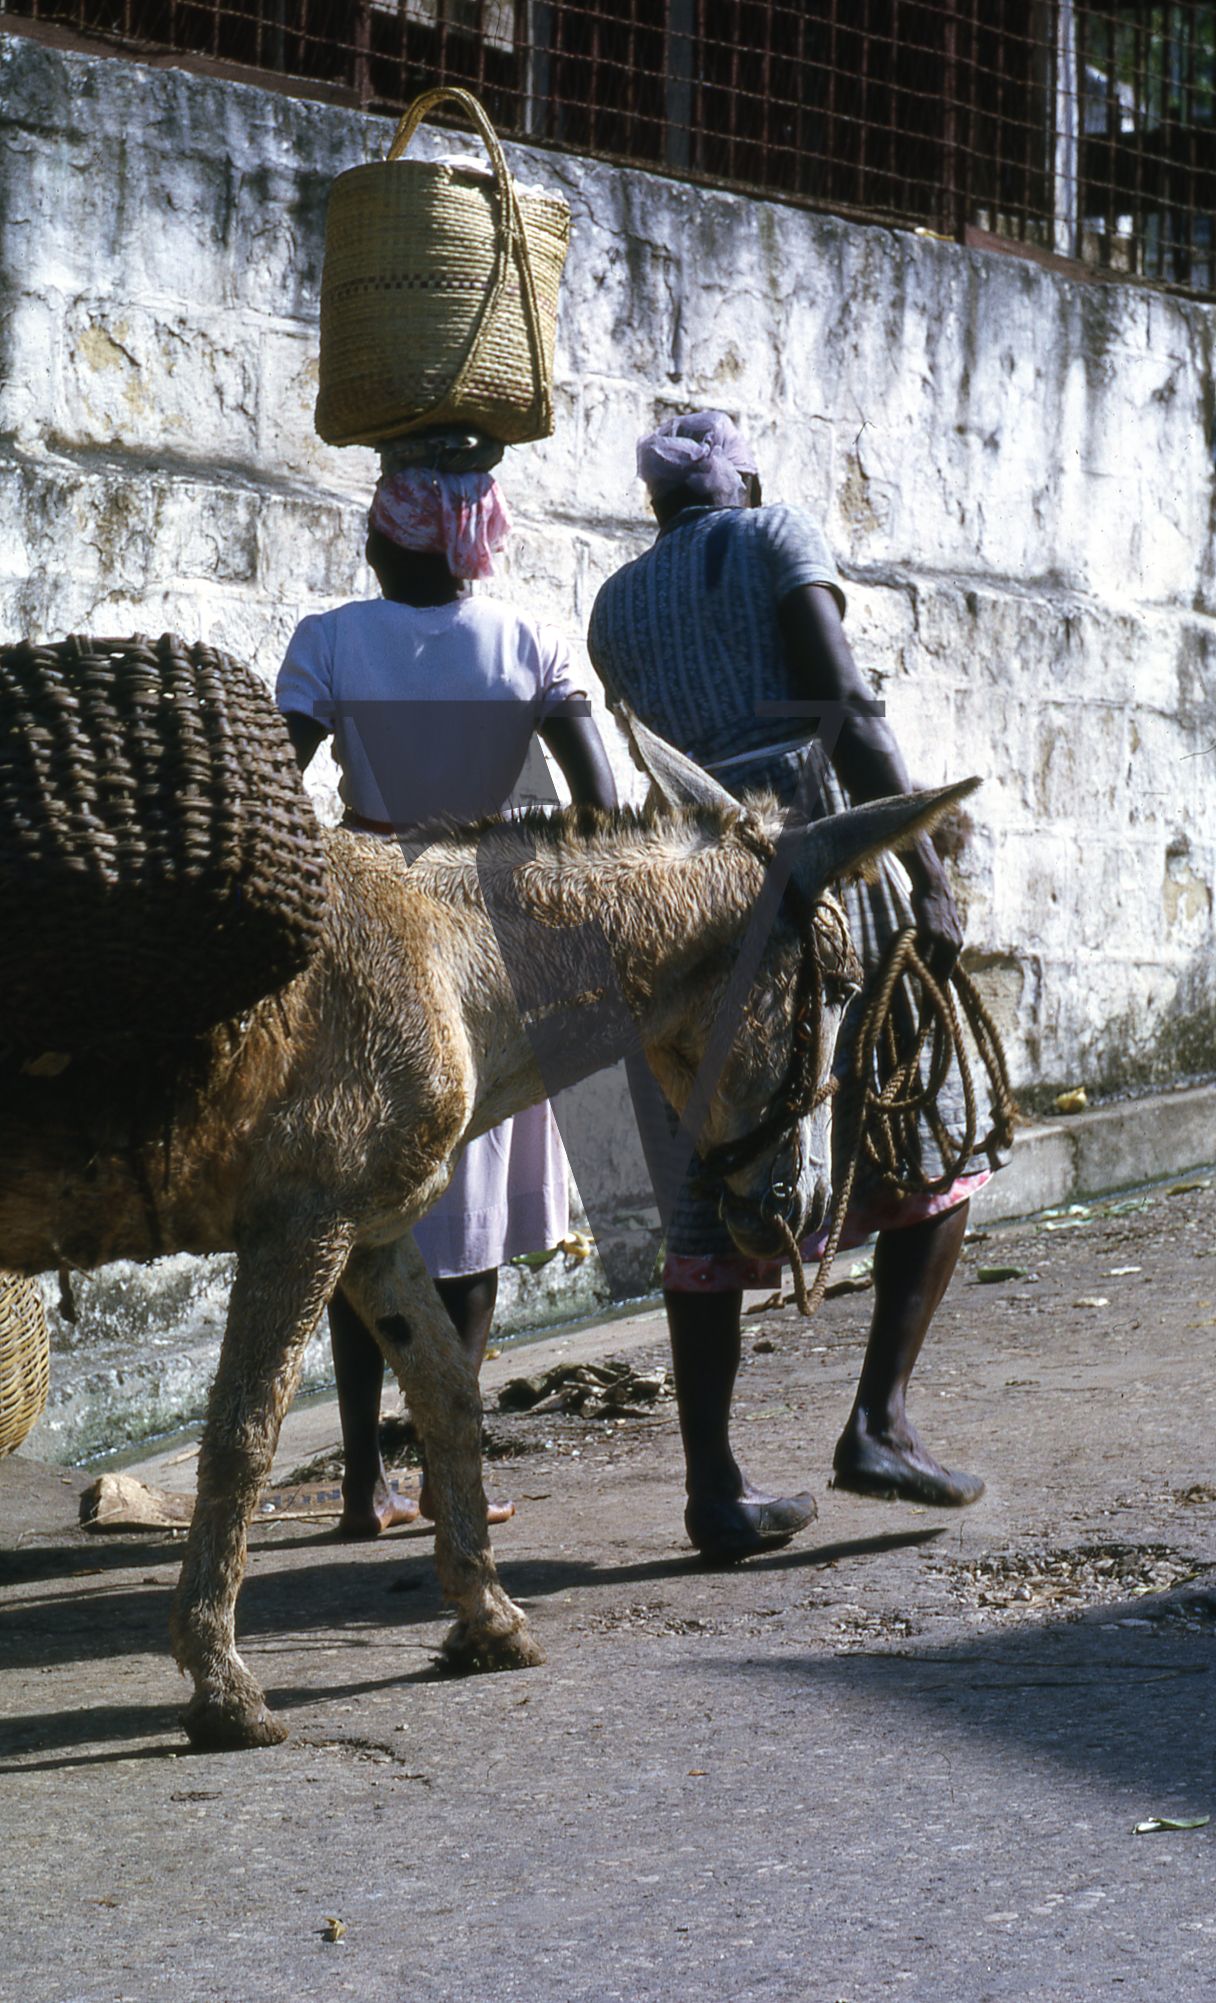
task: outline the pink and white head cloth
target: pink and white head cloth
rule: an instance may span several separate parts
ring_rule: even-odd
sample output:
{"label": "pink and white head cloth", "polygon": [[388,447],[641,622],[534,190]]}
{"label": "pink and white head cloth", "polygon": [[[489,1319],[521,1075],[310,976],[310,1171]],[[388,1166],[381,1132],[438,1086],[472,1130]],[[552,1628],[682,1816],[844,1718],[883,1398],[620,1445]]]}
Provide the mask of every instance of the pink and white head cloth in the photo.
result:
{"label": "pink and white head cloth", "polygon": [[494,573],[494,555],[504,547],[512,526],[503,496],[493,476],[486,472],[443,472],[423,467],[407,467],[399,471],[383,473],[375,489],[369,515],[370,525],[399,547],[412,551],[443,555],[453,576],[463,580],[486,579]]}
{"label": "pink and white head cloth", "polygon": [[722,411],[704,410],[669,419],[640,441],[637,448],[637,470],[654,501],[679,489],[688,491],[691,503],[714,507],[743,506],[748,497],[741,475],[758,473],[755,454],[729,416]]}

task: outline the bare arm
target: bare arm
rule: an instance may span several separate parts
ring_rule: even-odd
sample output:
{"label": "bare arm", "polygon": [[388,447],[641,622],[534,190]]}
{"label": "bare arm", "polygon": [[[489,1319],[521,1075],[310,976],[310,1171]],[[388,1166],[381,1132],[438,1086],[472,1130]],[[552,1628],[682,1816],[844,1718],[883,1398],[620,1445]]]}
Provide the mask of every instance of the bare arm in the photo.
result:
{"label": "bare arm", "polygon": [[[780,602],[778,617],[795,695],[809,702],[840,704],[843,719],[833,755],[835,769],[853,800],[859,803],[910,790],[910,780],[900,748],[884,717],[873,714],[874,700],[853,659],[835,597],[825,585],[807,585],[794,590]],[[962,945],[962,928],[941,861],[926,834],[903,856],[911,879],[919,942],[935,972],[943,976],[952,969]]]}
{"label": "bare arm", "polygon": [[284,720],[300,770],[305,771],[327,733],[324,727],[312,718],[296,712],[289,712],[284,715]]}
{"label": "bare arm", "polygon": [[587,710],[586,698],[576,697],[560,710],[554,712],[540,726],[539,733],[545,746],[552,754],[569,788],[573,803],[611,809],[617,805],[616,786],[599,731]]}

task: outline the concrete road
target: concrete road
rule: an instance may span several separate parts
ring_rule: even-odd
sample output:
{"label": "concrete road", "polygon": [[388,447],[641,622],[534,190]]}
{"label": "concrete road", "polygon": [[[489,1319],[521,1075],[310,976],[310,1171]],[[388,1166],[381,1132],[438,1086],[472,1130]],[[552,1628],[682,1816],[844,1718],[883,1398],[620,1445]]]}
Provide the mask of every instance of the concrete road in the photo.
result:
{"label": "concrete road", "polygon": [[[863,1292],[832,1301],[809,1326],[789,1311],[751,1316],[738,1400],[738,1445],[757,1478],[817,1488],[820,1523],[789,1550],[728,1573],[698,1571],[681,1543],[680,1449],[670,1403],[646,1420],[498,1419],[493,1387],[522,1364],[518,1353],[489,1367],[494,1489],[510,1489],[520,1512],[495,1538],[508,1590],[528,1604],[549,1663],[531,1673],[461,1682],[435,1680],[430,1661],[444,1626],[425,1534],[403,1531],[373,1547],[340,1547],[310,1524],[258,1528],[239,1616],[245,1652],[293,1732],[285,1747],[253,1755],[189,1756],[174,1720],[185,1695],[165,1649],[166,1611],[179,1548],[171,1537],[88,1538],[72,1526],[79,1478],[14,1457],[0,1465],[6,1584],[0,1604],[0,1994],[23,2003],[456,2003],[667,2003],[705,1997],[717,2003],[1065,2003],[1111,1997],[1173,2003],[1216,1996],[1215,1828],[1133,1835],[1147,1816],[1216,1817],[1213,1729],[1216,1534],[1216,1193],[1194,1187],[997,1231],[972,1245],[917,1373],[914,1412],[935,1450],[988,1476],[988,1496],[961,1516],[851,1499],[826,1488],[832,1443],[849,1403],[870,1303]],[[662,1361],[662,1323],[645,1315],[526,1352],[527,1369],[584,1352]],[[294,1414],[279,1465],[285,1474],[336,1439],[334,1409]],[[189,1485],[179,1447],[144,1469],[150,1479]]]}

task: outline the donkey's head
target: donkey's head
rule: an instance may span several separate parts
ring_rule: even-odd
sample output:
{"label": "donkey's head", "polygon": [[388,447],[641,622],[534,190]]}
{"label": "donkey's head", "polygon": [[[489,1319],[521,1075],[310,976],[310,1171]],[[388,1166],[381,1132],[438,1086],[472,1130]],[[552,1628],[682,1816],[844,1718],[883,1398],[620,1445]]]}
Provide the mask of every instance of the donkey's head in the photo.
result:
{"label": "donkey's head", "polygon": [[[722,1216],[739,1248],[748,1256],[771,1257],[786,1249],[786,1228],[797,1238],[822,1226],[831,1204],[833,1059],[843,1013],[861,983],[861,972],[832,883],[870,871],[883,851],[903,847],[942,818],[978,781],[877,801],[816,823],[791,819],[771,802],[753,801],[740,817],[738,801],[695,764],[629,717],[636,749],[656,788],[670,805],[709,807],[727,818],[728,839],[765,865],[764,882],[741,943],[737,937],[686,977],[664,1037],[650,1052],[655,1071],[696,1141],[705,1172],[722,1184]],[[750,880],[760,878],[753,859]]]}

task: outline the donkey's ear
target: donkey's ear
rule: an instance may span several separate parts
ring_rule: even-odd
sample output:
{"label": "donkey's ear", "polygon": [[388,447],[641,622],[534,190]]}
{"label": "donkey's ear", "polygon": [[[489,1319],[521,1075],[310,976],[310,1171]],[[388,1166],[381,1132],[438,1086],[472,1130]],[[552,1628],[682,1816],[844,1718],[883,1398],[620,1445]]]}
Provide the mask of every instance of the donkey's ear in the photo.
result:
{"label": "donkey's ear", "polygon": [[739,801],[691,759],[658,736],[640,721],[625,704],[617,704],[614,712],[630,744],[636,762],[668,805],[676,807],[698,805],[738,813]]}
{"label": "donkey's ear", "polygon": [[942,789],[893,796],[856,807],[812,824],[803,836],[796,868],[800,884],[810,895],[842,877],[871,876],[882,853],[908,847],[920,834],[929,832],[982,782],[974,777]]}

